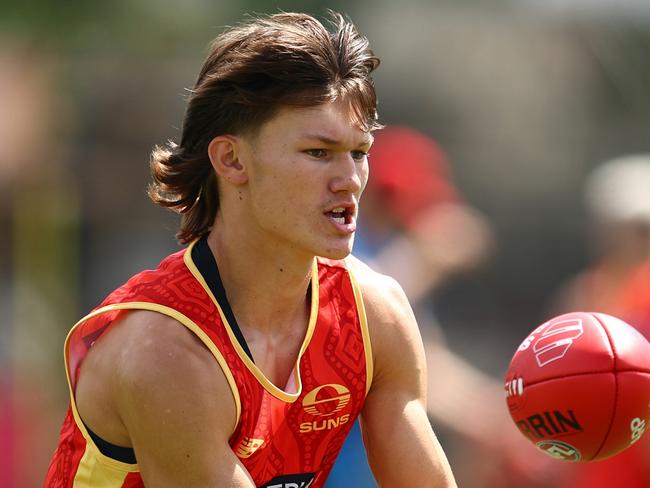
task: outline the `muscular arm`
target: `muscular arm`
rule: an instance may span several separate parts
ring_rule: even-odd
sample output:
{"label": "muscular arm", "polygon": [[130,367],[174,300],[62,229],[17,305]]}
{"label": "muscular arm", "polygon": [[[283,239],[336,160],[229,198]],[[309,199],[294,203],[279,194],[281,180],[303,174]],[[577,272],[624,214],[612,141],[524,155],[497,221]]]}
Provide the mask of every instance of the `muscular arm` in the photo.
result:
{"label": "muscular arm", "polygon": [[398,488],[415,486],[437,488],[456,486],[452,473],[445,455],[433,432],[426,413],[426,364],[421,340],[413,314],[404,293],[394,280],[374,273],[367,268],[360,273],[368,278],[359,280],[364,292],[364,297],[372,342],[375,369],[373,381],[361,418],[365,444],[373,473],[380,485]]}
{"label": "muscular arm", "polygon": [[[169,317],[149,312],[132,313],[93,348],[101,346],[102,361],[98,362],[89,357],[81,372],[87,386],[92,381],[103,381],[107,388],[103,394],[109,406],[108,411],[119,419],[129,443],[134,449],[145,485],[155,487],[218,487],[253,488],[254,484],[246,470],[229,447],[228,440],[236,421],[235,402],[224,374],[207,348],[186,328]],[[84,397],[85,389],[80,379],[78,398],[81,417],[92,421],[91,428],[100,434],[107,427],[102,425],[102,417],[110,423],[110,415],[94,413],[93,402]],[[101,367],[101,363],[113,365],[110,369]]]}

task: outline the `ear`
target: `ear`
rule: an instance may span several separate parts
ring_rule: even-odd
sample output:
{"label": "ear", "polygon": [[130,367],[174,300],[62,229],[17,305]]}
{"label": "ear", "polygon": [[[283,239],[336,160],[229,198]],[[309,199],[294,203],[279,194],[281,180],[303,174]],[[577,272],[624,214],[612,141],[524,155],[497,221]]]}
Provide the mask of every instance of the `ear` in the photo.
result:
{"label": "ear", "polygon": [[213,138],[208,147],[208,155],[214,169],[220,178],[234,185],[242,185],[248,181],[248,177],[245,165],[241,162],[241,141],[236,137],[229,135],[221,135]]}

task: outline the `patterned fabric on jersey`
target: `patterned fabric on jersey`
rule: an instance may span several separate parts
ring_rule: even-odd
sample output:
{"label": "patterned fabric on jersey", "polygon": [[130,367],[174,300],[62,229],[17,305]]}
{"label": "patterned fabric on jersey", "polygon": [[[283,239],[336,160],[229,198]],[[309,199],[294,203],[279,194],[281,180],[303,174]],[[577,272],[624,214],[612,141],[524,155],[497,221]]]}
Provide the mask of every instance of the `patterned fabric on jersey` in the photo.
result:
{"label": "patterned fabric on jersey", "polygon": [[157,269],[141,272],[115,291],[97,308],[73,327],[66,341],[65,352],[66,368],[71,394],[71,403],[45,483],[47,487],[143,487],[137,464],[127,464],[108,457],[101,453],[90,437],[77,412],[73,394],[82,361],[92,344],[125,313],[135,309],[156,311],[174,318],[194,333],[208,347],[226,375],[237,407],[237,425],[229,440],[230,446],[251,475],[258,487],[322,487],[345,438],[361,409],[371,382],[372,366],[370,344],[363,305],[357,284],[343,262],[319,259],[314,262],[311,287],[312,307],[307,332],[291,377],[292,385],[283,390],[268,381],[254,363],[224,295],[219,297],[220,282],[216,263],[212,271],[196,267],[194,247],[209,249],[204,239],[165,259]]}

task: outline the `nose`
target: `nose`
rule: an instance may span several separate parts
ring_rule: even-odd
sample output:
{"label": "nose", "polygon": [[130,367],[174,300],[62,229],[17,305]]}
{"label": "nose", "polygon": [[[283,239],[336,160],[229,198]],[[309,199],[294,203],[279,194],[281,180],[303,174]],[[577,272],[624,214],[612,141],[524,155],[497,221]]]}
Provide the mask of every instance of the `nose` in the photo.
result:
{"label": "nose", "polygon": [[365,186],[368,175],[368,170],[367,161],[359,162],[355,161],[349,153],[339,159],[334,166],[336,170],[330,181],[330,190],[335,193],[342,192],[348,192],[352,194],[359,194]]}

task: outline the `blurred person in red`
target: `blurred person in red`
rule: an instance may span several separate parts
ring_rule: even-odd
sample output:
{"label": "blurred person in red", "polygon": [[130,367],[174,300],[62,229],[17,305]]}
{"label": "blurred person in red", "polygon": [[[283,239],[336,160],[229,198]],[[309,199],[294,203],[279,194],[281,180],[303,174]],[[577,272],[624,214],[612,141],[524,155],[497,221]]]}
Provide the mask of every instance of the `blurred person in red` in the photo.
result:
{"label": "blurred person in red", "polygon": [[560,290],[555,300],[554,307],[561,310],[581,310],[613,311],[621,305],[621,293],[633,270],[650,255],[650,154],[625,156],[608,161],[594,169],[585,181],[584,201],[590,224],[589,240],[594,254],[591,264],[568,281]]}
{"label": "blurred person in red", "polygon": [[[584,194],[585,204],[591,224],[591,240],[595,253],[593,262],[561,288],[554,302],[554,314],[577,310],[603,312],[622,318],[638,329],[650,340],[650,245],[650,154],[621,156],[606,162],[596,168],[586,179]],[[617,456],[595,463],[569,466],[567,485],[576,488],[647,488],[650,484],[650,437],[645,435],[631,447]]]}
{"label": "blurred person in red", "polygon": [[[459,451],[463,451],[462,460],[455,460],[455,473],[460,485],[477,487],[510,486],[535,486],[527,473],[536,477],[535,459],[545,466],[545,456],[531,448],[515,429],[508,416],[504,402],[501,382],[484,373],[447,347],[432,306],[431,299],[438,287],[454,275],[475,269],[487,259],[494,244],[491,228],[482,214],[466,203],[451,181],[451,169],[444,151],[429,137],[411,128],[395,126],[378,131],[369,157],[371,174],[364,196],[364,201],[354,253],[380,270],[395,277],[402,286],[412,303],[425,344],[429,377],[428,413],[434,424],[441,425],[453,433],[460,434]],[[351,486],[376,487],[365,461],[360,431],[364,428],[361,422],[361,429],[356,425],[346,442],[328,482],[328,487]],[[533,457],[529,460],[514,454],[520,450]]]}

